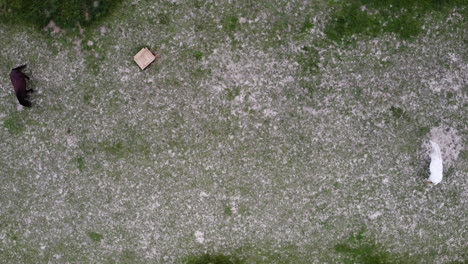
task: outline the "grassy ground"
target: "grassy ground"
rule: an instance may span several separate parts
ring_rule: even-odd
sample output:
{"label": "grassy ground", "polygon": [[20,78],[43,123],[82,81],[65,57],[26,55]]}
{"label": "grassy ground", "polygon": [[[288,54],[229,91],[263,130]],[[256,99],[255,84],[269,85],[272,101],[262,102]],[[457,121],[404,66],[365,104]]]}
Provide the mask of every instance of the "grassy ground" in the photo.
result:
{"label": "grassy ground", "polygon": [[[164,1],[134,0],[121,3],[79,29],[72,25],[83,13],[67,16],[65,24],[55,23],[66,32],[54,33],[39,30],[40,22],[3,20],[0,29],[0,65],[3,73],[0,77],[0,263],[407,263],[466,263],[467,189],[468,154],[465,148],[468,66],[466,4],[461,1],[437,1],[409,10],[408,6],[387,7],[376,1],[352,1],[351,7],[332,1]],[[37,91],[32,97],[33,109],[19,107],[7,75],[11,68],[28,62],[29,85]],[[440,143],[445,160],[444,181],[436,186],[425,185],[429,158],[427,146],[429,138]],[[160,60],[142,72],[133,61],[134,53],[146,46],[162,55]],[[0,17],[7,19],[15,10],[0,1]]]}

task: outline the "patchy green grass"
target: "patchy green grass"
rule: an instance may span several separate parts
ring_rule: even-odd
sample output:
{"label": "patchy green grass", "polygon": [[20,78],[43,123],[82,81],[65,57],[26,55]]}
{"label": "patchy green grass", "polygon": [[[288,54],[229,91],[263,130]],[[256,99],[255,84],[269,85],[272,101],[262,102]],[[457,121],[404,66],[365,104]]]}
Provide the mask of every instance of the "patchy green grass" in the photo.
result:
{"label": "patchy green grass", "polygon": [[17,237],[16,233],[12,230],[6,234],[6,236],[7,238],[15,241],[18,240],[18,235]]}
{"label": "patchy green grass", "polygon": [[82,172],[83,172],[86,167],[86,163],[84,157],[79,157],[76,159],[77,167],[81,173]]}
{"label": "patchy green grass", "polygon": [[118,156],[122,155],[122,152],[124,148],[123,142],[119,141],[117,142],[113,142],[105,140],[102,144],[103,149],[108,152],[113,154],[114,155]]}
{"label": "patchy green grass", "polygon": [[318,51],[316,48],[308,46],[304,46],[302,49],[303,52],[301,54],[298,59],[298,63],[301,64],[305,72],[312,74],[314,74],[318,73],[319,69],[318,62],[319,64],[319,56]]}
{"label": "patchy green grass", "polygon": [[405,111],[401,108],[393,106],[391,106],[390,111],[392,115],[395,119],[399,119],[405,117],[406,115]]}
{"label": "patchy green grass", "polygon": [[211,74],[211,70],[210,69],[196,68],[192,68],[190,72],[192,77],[194,81],[201,80],[205,78]]}
{"label": "patchy green grass", "polygon": [[93,97],[94,96],[90,93],[86,93],[88,94],[83,95],[83,103],[87,105],[89,105],[90,104]]}
{"label": "patchy green grass", "polygon": [[418,127],[416,132],[416,136],[420,138],[421,138],[426,135],[430,132],[430,129],[431,128],[423,126],[425,127]]}
{"label": "patchy green grass", "polygon": [[185,263],[188,264],[240,264],[245,263],[236,257],[227,255],[217,255],[203,254],[205,255],[197,256],[191,256],[186,259]]}
{"label": "patchy green grass", "polygon": [[465,150],[461,151],[460,155],[461,159],[466,160],[464,161],[468,161],[468,150]]}
{"label": "patchy green grass", "polygon": [[162,24],[163,25],[169,25],[171,22],[171,15],[167,13],[161,13],[157,15],[157,19],[158,23]]}
{"label": "patchy green grass", "polygon": [[232,33],[238,30],[239,26],[240,26],[238,17],[232,15],[228,15],[223,19],[221,23],[224,30],[229,33]]}
{"label": "patchy green grass", "polygon": [[325,35],[331,40],[340,42],[356,34],[362,34],[374,37],[383,33],[394,33],[402,39],[411,39],[418,35],[422,30],[422,26],[425,15],[432,11],[441,12],[445,12],[453,7],[465,7],[468,5],[466,1],[462,0],[421,0],[417,1],[407,0],[354,0],[350,1],[345,1],[335,2],[332,18],[325,28]]}
{"label": "patchy green grass", "polygon": [[19,135],[23,133],[26,129],[25,126],[24,121],[21,114],[14,112],[10,115],[10,116],[3,121],[3,127],[7,129],[10,134],[15,135]]}
{"label": "patchy green grass", "polygon": [[87,26],[107,16],[122,0],[103,0],[99,1],[89,0],[53,0],[45,1],[23,0],[0,0],[0,20],[7,23],[16,24],[21,23],[32,24],[38,27],[44,27],[52,19],[60,28],[72,28],[78,25]]}
{"label": "patchy green grass", "polygon": [[310,263],[309,252],[299,252],[299,247],[293,244],[287,243],[283,244],[279,247],[272,246],[272,242],[267,243],[254,245],[249,243],[246,243],[241,247],[235,250],[235,256],[238,256],[242,263],[269,264],[287,264],[291,263],[300,264],[305,264]]}
{"label": "patchy green grass", "polygon": [[381,264],[394,263],[402,263],[396,261],[396,257],[388,252],[380,245],[374,241],[370,238],[365,236],[366,229],[364,228],[357,233],[350,236],[347,240],[342,243],[336,244],[334,248],[336,252],[345,256],[346,256],[344,263]]}
{"label": "patchy green grass", "polygon": [[109,261],[109,263],[130,264],[135,264],[142,263],[146,263],[135,251],[128,249],[126,249],[124,250],[115,257],[117,257],[116,259],[112,258]]}
{"label": "patchy green grass", "polygon": [[233,100],[238,96],[240,95],[241,88],[239,87],[233,87],[235,88],[227,89],[226,90],[226,98],[228,101],[232,101]]}
{"label": "patchy green grass", "polygon": [[306,15],[304,19],[304,21],[301,26],[300,31],[301,33],[305,33],[307,32],[315,26],[310,15]]}

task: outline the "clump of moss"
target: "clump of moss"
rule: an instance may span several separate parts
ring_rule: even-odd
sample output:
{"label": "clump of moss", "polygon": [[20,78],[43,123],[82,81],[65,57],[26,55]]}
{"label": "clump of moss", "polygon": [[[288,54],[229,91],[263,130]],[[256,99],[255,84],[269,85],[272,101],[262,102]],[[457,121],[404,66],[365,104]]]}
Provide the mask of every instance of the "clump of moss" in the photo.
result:
{"label": "clump of moss", "polygon": [[96,242],[100,242],[102,240],[103,236],[103,235],[100,234],[95,232],[89,232],[88,235],[92,240]]}
{"label": "clump of moss", "polygon": [[405,114],[404,110],[398,107],[391,106],[390,111],[392,115],[394,118],[398,119],[402,118]]}
{"label": "clump of moss", "polygon": [[56,25],[62,28],[72,28],[78,25],[87,26],[109,14],[113,8],[115,8],[122,0],[50,0],[46,1],[24,0],[2,0],[0,3],[0,22],[17,24],[18,23],[31,24],[42,27],[48,24],[50,20],[54,21]]}
{"label": "clump of moss", "polygon": [[233,213],[231,207],[229,206],[225,206],[224,209],[224,215],[228,216],[232,216]]}
{"label": "clump of moss", "polygon": [[193,56],[194,56],[196,60],[201,60],[204,54],[203,52],[199,51],[193,51]]}

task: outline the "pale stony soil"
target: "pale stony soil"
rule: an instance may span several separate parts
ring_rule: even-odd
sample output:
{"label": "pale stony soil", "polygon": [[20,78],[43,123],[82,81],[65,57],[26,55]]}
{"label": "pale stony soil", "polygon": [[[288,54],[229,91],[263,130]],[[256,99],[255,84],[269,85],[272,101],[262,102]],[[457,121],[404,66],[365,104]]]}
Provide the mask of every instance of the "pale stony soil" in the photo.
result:
{"label": "pale stony soil", "polygon": [[[467,261],[467,136],[468,26],[456,10],[444,21],[427,19],[424,33],[412,41],[403,41],[390,34],[374,38],[359,36],[354,45],[343,46],[326,41],[322,31],[328,15],[323,3],[311,4],[307,1],[269,1],[256,10],[246,2],[214,1],[200,7],[178,1],[140,1],[126,2],[115,14],[78,36],[44,34],[27,27],[0,25],[0,89],[0,189],[0,263],[183,263],[185,257],[204,253],[236,255],[250,263],[341,263],[351,256],[335,251],[337,244],[346,243],[353,234],[362,233],[364,243],[372,244],[398,261],[412,263],[448,263]],[[11,68],[27,62],[31,86],[38,91],[33,96],[34,107],[28,110],[18,106],[8,75]],[[427,186],[429,156],[428,139],[438,141],[443,153],[445,179],[437,186]],[[131,58],[144,45],[161,54],[161,60],[141,72]],[[312,73],[304,72],[298,58],[303,55],[303,45],[318,49],[318,70]],[[297,26],[274,27],[285,13],[291,22],[300,24],[306,12],[315,20],[315,26],[298,37]],[[223,19],[231,16],[240,18],[236,30],[227,30]],[[195,50],[204,53],[197,60]]]}

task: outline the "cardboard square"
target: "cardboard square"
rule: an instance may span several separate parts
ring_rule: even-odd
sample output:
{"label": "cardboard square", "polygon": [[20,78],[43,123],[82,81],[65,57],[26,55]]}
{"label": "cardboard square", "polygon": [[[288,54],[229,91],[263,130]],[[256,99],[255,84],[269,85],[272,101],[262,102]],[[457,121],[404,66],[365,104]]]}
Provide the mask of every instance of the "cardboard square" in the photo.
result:
{"label": "cardboard square", "polygon": [[149,49],[145,48],[144,48],[140,50],[134,57],[135,62],[137,63],[139,67],[143,70],[153,62],[157,58]]}

